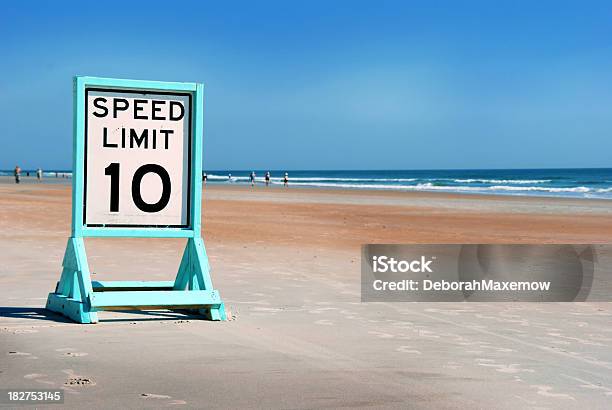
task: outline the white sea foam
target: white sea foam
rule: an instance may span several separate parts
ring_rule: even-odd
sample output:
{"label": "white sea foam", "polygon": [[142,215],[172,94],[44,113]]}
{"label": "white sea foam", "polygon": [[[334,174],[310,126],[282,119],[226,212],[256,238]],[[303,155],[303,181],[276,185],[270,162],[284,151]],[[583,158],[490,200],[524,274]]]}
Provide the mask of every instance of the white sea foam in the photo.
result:
{"label": "white sea foam", "polygon": [[533,191],[556,192],[590,192],[591,188],[584,187],[564,188],[543,187],[535,186],[512,186],[498,185],[485,187],[469,186],[455,186],[435,185],[431,183],[423,183],[412,185],[395,185],[373,184],[352,184],[330,183],[322,182],[318,183],[294,182],[293,185],[345,188],[383,189],[394,190],[429,190],[452,191],[472,191],[476,192],[485,191]]}
{"label": "white sea foam", "polygon": [[547,187],[525,186],[518,187],[514,186],[492,186],[486,188],[491,190],[506,191],[533,191],[552,192],[556,193],[569,192],[584,193],[593,191],[592,189],[587,187],[582,186],[576,187]]}
{"label": "white sea foam", "polygon": [[518,180],[510,179],[453,179],[454,182],[463,183],[468,183],[501,184],[530,184],[545,183],[553,181],[548,179],[540,179],[526,180],[516,179]]}
{"label": "white sea foam", "polygon": [[395,185],[373,184],[355,184],[333,183],[314,183],[296,182],[291,185],[331,188],[358,189],[372,189],[402,191],[432,191],[455,192],[490,193],[508,193],[518,195],[529,195],[530,193],[553,194],[604,194],[612,192],[612,188],[590,188],[582,186],[576,187],[553,187],[531,186],[517,186],[497,185],[485,187],[469,186],[457,186],[435,185],[431,183],[423,183],[412,185]]}

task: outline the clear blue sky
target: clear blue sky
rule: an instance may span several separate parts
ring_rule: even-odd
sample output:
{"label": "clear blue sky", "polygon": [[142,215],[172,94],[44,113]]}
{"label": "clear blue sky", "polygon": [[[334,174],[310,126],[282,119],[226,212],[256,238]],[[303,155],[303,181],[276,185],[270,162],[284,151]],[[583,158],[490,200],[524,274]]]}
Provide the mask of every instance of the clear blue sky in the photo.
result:
{"label": "clear blue sky", "polygon": [[207,169],[360,169],[612,167],[612,3],[572,1],[467,1],[379,2],[334,1],[274,2],[134,2],[125,0],[118,2],[3,2],[0,6],[0,169],[11,169],[18,162],[22,167],[71,168],[72,75],[88,75],[124,78],[205,82],[206,90],[204,161]]}

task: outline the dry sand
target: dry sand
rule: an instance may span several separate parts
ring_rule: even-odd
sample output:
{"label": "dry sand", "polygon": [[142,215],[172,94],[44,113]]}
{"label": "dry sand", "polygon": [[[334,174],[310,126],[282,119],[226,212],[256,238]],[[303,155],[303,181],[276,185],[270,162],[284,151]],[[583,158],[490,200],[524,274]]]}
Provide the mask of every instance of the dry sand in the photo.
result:
{"label": "dry sand", "polygon": [[[62,183],[11,185],[6,178],[0,185],[0,388],[65,388],[67,397],[63,407],[304,408],[333,407],[454,408],[607,408],[612,398],[612,304],[424,303],[360,303],[359,248],[362,243],[612,243],[612,201],[472,196],[461,195],[207,186],[204,201],[204,234],[213,271],[213,281],[235,318],[228,322],[209,322],[167,311],[133,313],[103,312],[97,325],[76,325],[43,310],[47,293],[55,287],[70,225],[70,187]],[[94,279],[137,280],[173,279],[185,243],[180,240],[125,239],[90,239],[85,242]],[[88,385],[69,385],[76,377],[90,380]]]}

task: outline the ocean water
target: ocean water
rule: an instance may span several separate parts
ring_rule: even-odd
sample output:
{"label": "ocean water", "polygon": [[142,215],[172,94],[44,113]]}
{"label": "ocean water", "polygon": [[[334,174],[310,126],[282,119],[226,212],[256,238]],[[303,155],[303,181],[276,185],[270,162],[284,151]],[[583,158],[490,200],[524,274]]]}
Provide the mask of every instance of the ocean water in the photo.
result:
{"label": "ocean water", "polygon": [[[294,186],[349,189],[370,189],[404,191],[435,191],[463,193],[538,196],[556,196],[580,198],[595,198],[612,199],[612,168],[604,169],[532,169],[510,170],[405,170],[297,171],[289,171],[289,185]],[[221,170],[207,171],[209,184],[249,184],[249,175],[251,171]],[[271,184],[282,184],[284,170],[271,170]],[[266,170],[255,170],[257,183],[263,183]],[[228,179],[228,173],[232,173],[232,181]]]}
{"label": "ocean water", "polygon": [[[288,170],[290,185],[296,187],[307,187],[349,189],[369,189],[403,191],[435,191],[464,193],[532,196],[558,196],[563,197],[612,199],[612,167],[603,169],[531,169],[509,170],[342,170],[331,171],[327,170]],[[249,175],[252,170],[207,170],[209,184],[250,184]],[[270,170],[272,177],[270,182],[274,185],[282,185],[282,178],[285,170]],[[44,174],[46,178],[55,178],[55,172],[70,175],[70,171],[62,170],[45,170]],[[257,184],[263,184],[266,170],[255,170]],[[2,170],[0,175],[13,176],[12,170]],[[28,170],[31,176],[35,175],[34,170]],[[227,178],[231,172],[232,180]],[[26,169],[21,173],[25,177]]]}

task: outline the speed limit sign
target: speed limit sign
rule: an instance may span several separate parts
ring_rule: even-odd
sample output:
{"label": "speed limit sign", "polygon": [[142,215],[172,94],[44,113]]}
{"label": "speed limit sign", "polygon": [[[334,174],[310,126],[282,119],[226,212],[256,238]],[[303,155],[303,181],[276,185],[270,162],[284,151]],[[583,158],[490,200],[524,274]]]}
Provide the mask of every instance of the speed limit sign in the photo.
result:
{"label": "speed limit sign", "polygon": [[84,175],[84,224],[89,227],[157,227],[188,227],[189,220],[192,127],[191,122],[192,101],[190,93],[89,87],[85,89],[86,108]]}
{"label": "speed limit sign", "polygon": [[92,77],[75,77],[75,102],[73,179],[73,232],[75,236],[92,237],[96,236],[169,237],[192,237],[200,229],[203,114],[203,89],[202,84],[115,79]]}
{"label": "speed limit sign", "polygon": [[[218,291],[213,288],[209,263],[201,231],[203,108],[203,85],[199,83],[165,82],[77,76],[74,80],[73,99],[73,145],[72,228],[63,259],[60,279],[47,300],[47,308],[81,323],[97,323],[99,311],[122,309],[130,310],[180,308],[199,313],[212,320],[223,320],[227,318],[224,305]],[[99,276],[92,280],[83,239],[92,237],[177,238],[188,239],[174,281],[105,281]]]}

